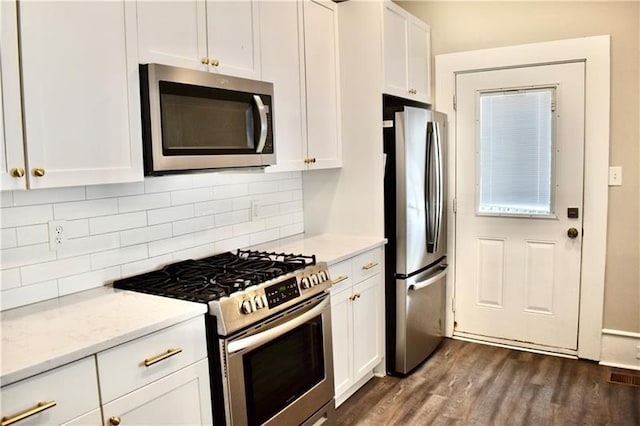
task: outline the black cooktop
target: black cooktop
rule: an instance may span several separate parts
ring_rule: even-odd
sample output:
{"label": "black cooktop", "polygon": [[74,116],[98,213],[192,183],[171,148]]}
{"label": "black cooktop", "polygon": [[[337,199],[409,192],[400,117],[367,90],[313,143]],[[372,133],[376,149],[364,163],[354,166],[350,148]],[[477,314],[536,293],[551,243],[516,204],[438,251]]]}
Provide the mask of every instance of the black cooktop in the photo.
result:
{"label": "black cooktop", "polygon": [[205,303],[215,300],[246,288],[311,265],[315,265],[316,261],[315,255],[309,256],[280,253],[245,250],[237,250],[237,253],[228,252],[197,260],[187,260],[168,265],[159,270],[119,280],[114,281],[113,286],[117,288]]}

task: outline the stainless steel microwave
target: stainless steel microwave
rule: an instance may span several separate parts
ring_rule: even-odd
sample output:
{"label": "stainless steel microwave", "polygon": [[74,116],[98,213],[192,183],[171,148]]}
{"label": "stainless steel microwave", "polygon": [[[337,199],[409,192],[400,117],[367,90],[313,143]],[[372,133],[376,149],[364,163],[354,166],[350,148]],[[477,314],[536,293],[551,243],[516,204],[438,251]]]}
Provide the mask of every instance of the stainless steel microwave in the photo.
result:
{"label": "stainless steel microwave", "polygon": [[272,83],[257,81],[158,64],[142,64],[140,70],[142,129],[145,176],[217,168],[258,167],[274,164],[276,160],[273,136],[272,114],[273,87]]}

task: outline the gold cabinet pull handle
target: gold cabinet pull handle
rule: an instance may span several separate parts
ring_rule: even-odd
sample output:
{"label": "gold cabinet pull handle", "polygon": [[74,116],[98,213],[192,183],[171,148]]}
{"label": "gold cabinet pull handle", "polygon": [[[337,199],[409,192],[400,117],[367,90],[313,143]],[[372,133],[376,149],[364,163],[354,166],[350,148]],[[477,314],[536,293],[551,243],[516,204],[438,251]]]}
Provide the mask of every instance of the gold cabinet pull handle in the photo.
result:
{"label": "gold cabinet pull handle", "polygon": [[174,349],[169,349],[165,352],[159,355],[157,355],[153,357],[145,359],[144,362],[145,367],[148,367],[152,365],[182,352],[182,348],[176,348]]}
{"label": "gold cabinet pull handle", "polygon": [[44,411],[55,406],[56,406],[56,401],[51,401],[47,402],[40,402],[34,407],[26,410],[13,416],[2,417],[1,422],[1,426],[7,426],[29,417]]}
{"label": "gold cabinet pull handle", "polygon": [[43,168],[37,168],[33,169],[33,175],[39,177],[41,177],[45,175],[45,169]]}
{"label": "gold cabinet pull handle", "polygon": [[10,170],[10,174],[12,177],[19,178],[23,177],[25,173],[25,170],[22,168],[13,168]]}
{"label": "gold cabinet pull handle", "polygon": [[364,270],[368,270],[373,268],[378,265],[378,262],[370,262],[362,266],[363,271]]}
{"label": "gold cabinet pull handle", "polygon": [[113,426],[117,426],[121,424],[121,418],[117,416],[111,416],[109,419],[109,424]]}
{"label": "gold cabinet pull handle", "polygon": [[358,293],[357,293],[353,294],[353,295],[349,297],[349,300],[353,301],[361,297],[362,296]]}
{"label": "gold cabinet pull handle", "polygon": [[332,279],[332,284],[334,285],[339,283],[349,278],[348,276],[340,276],[333,280]]}

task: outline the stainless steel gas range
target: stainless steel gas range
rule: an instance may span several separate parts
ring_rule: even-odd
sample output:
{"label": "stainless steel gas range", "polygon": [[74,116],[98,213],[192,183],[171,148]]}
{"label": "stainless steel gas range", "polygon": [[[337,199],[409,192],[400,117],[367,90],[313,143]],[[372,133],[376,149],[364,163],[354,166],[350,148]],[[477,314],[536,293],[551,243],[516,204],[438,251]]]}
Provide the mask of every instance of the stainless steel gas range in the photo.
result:
{"label": "stainless steel gas range", "polygon": [[311,424],[331,418],[334,412],[330,306],[328,292],[331,282],[326,264],[310,256],[239,250],[235,253],[228,252],[198,260],[187,260],[169,265],[160,270],[116,281],[114,287],[204,303],[210,307],[207,334],[212,392],[213,417],[215,424],[241,425],[276,424],[296,425]]}

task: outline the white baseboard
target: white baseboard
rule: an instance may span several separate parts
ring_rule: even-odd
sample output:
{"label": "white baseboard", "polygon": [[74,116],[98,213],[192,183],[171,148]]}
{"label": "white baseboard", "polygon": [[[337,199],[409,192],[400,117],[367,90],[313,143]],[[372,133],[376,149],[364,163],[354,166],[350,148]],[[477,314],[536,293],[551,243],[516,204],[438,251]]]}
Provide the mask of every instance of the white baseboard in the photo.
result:
{"label": "white baseboard", "polygon": [[600,364],[605,366],[635,370],[640,371],[640,333],[631,332],[609,329],[602,329],[602,347],[600,360]]}

